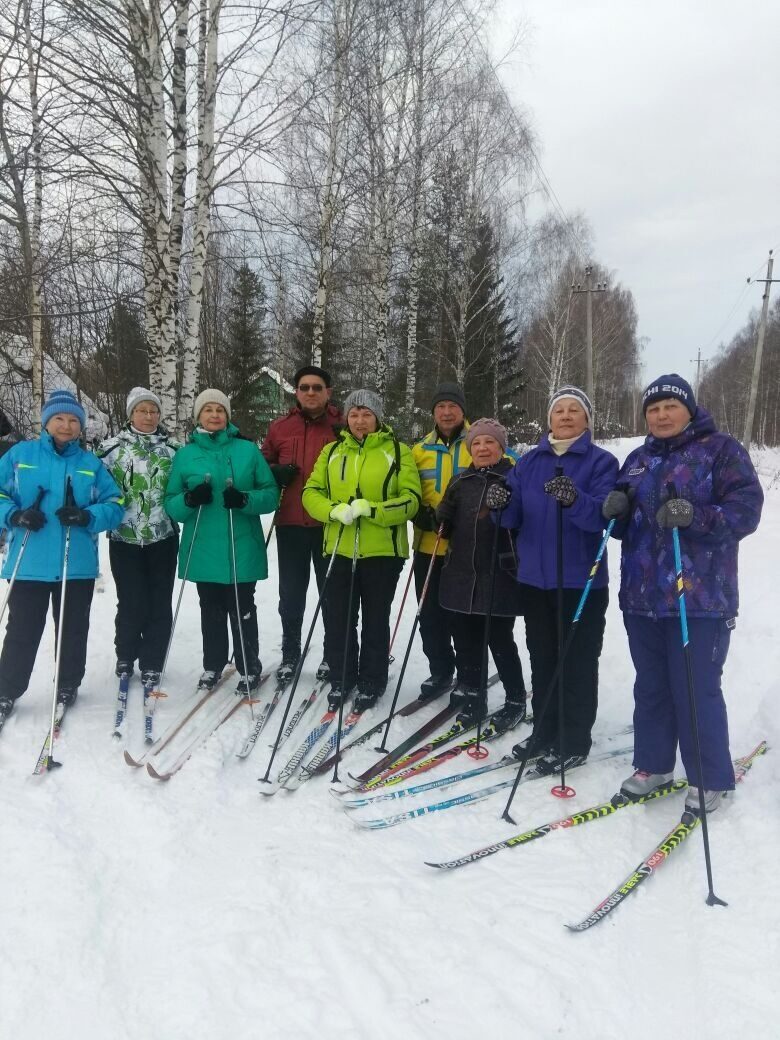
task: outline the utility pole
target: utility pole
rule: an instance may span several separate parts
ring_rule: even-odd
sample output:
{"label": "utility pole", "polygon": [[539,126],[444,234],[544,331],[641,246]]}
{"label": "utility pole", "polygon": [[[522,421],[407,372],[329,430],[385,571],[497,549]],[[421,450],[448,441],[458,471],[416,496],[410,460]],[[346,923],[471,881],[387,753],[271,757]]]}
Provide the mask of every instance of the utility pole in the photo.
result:
{"label": "utility pole", "polygon": [[698,399],[700,384],[701,366],[702,362],[701,353],[701,348],[699,348],[697,352],[697,359],[690,359],[690,362],[696,364],[697,370],[694,395]]}
{"label": "utility pole", "polygon": [[585,287],[578,283],[576,287],[572,285],[572,294],[586,293],[586,393],[595,409],[593,366],[593,341],[592,318],[592,293],[597,292],[604,292],[608,289],[606,283],[598,283],[593,287],[592,280],[592,267],[589,263],[585,268]]}
{"label": "utility pole", "polygon": [[[780,281],[780,279],[772,280],[773,262],[773,251],[770,249],[768,261],[766,279],[753,279],[765,284],[761,316],[759,324],[754,362],[746,420],[742,443],[745,448],[749,450],[752,437],[753,427],[758,390],[759,378],[769,305],[770,288],[773,281]],[[747,278],[747,282],[751,283],[751,278]]]}

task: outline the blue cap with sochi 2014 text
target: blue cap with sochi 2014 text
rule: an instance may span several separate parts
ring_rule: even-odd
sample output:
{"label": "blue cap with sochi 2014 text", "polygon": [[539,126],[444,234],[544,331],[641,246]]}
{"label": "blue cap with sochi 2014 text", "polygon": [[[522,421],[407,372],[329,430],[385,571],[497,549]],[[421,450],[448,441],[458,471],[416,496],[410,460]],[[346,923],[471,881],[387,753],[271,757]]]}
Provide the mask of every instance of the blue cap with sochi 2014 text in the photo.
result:
{"label": "blue cap with sochi 2014 text", "polygon": [[689,383],[678,374],[663,375],[652,381],[643,392],[642,401],[643,414],[645,414],[649,405],[658,401],[673,398],[678,399],[688,410],[692,418],[696,414],[697,406],[694,393]]}

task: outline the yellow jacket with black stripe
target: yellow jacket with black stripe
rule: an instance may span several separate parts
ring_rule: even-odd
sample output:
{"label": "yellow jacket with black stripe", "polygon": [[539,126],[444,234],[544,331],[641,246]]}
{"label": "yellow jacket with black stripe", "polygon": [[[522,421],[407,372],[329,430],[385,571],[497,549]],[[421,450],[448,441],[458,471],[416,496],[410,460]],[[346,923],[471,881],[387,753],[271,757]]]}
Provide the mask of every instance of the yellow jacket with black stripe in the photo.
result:
{"label": "yellow jacket with black stripe", "polygon": [[[465,445],[465,438],[469,424],[464,422],[464,426],[458,437],[450,443],[444,442],[436,428],[412,446],[412,454],[419,473],[422,492],[422,505],[436,508],[443,496],[452,477],[466,470],[471,463],[471,457]],[[436,531],[425,531],[415,528],[414,537],[414,550],[429,554],[433,552],[436,541]],[[448,543],[442,539],[439,544],[437,555],[442,555],[446,552]]]}
{"label": "yellow jacket with black stripe", "polygon": [[[324,551],[326,555],[334,550],[341,524],[330,520],[330,512],[336,504],[349,502],[356,498],[364,498],[371,503],[371,514],[360,518],[358,557],[391,556],[404,558],[408,557],[407,521],[413,518],[420,505],[420,481],[409,447],[398,440],[387,426],[381,426],[378,431],[368,434],[361,443],[348,431],[341,432],[336,440],[322,449],[303,491],[302,503],[309,515],[325,524]],[[338,545],[338,555],[352,557],[357,523],[345,526]]]}

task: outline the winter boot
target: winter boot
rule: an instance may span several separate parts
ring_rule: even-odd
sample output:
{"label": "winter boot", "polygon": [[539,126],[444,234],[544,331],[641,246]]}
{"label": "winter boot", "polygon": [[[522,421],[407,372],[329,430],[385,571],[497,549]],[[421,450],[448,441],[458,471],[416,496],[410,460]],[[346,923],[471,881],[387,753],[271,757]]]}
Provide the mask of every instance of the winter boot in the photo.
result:
{"label": "winter boot", "polygon": [[284,657],[281,664],[277,669],[276,674],[277,681],[281,684],[286,684],[292,681],[299,661],[299,656],[294,657]]}
{"label": "winter boot", "polygon": [[15,703],[13,699],[2,697],[0,700],[0,730],[9,716],[14,708]]}
{"label": "winter boot", "polygon": [[141,681],[144,686],[154,690],[158,690],[161,677],[160,671],[152,669],[145,669],[141,671]]}
{"label": "winter boot", "polygon": [[346,698],[340,684],[333,683],[329,691],[327,699],[329,712],[337,712],[342,703],[346,703]]}
{"label": "winter boot", "polygon": [[513,746],[511,753],[516,760],[521,761],[527,756],[531,759],[550,753],[554,753],[554,749],[550,745],[549,741],[544,739],[540,739],[536,733],[532,733],[530,736]]}
{"label": "winter boot", "polygon": [[206,670],[201,675],[198,684],[198,690],[212,690],[220,680],[221,672]]}
{"label": "winter boot", "polygon": [[330,667],[326,659],[323,658],[318,667],[316,673],[316,677],[317,681],[324,681],[328,679],[330,675]]}
{"label": "winter boot", "polygon": [[[540,775],[544,776],[560,774],[562,765],[559,749],[550,749],[543,755],[537,759],[535,766],[536,772]],[[587,755],[575,755],[567,755],[563,763],[566,771],[577,767],[585,763],[587,759]]]}
{"label": "winter boot", "polygon": [[421,683],[420,690],[419,700],[425,702],[435,699],[452,688],[453,684],[453,673],[441,674],[433,673]]}
{"label": "winter boot", "polygon": [[479,688],[462,685],[458,687],[461,691],[461,709],[456,718],[456,722],[466,725],[477,724],[481,719],[485,719],[487,712],[487,704],[486,699]]}
{"label": "winter boot", "polygon": [[[723,791],[709,790],[704,790],[704,804],[707,815],[716,811],[720,805],[727,792]],[[701,806],[698,788],[694,787],[688,789],[685,802],[685,812],[690,813],[697,816],[701,816]]]}
{"label": "winter boot", "polygon": [[663,773],[653,773],[638,769],[623,782],[620,789],[620,793],[630,800],[635,800],[649,794],[655,790],[668,784],[673,778],[673,772]]}
{"label": "winter boot", "polygon": [[261,681],[261,671],[259,668],[257,673],[249,673],[241,677],[236,688],[236,694],[242,697],[250,694],[259,688]]}
{"label": "winter boot", "polygon": [[117,659],[115,670],[116,677],[120,677],[125,674],[129,676],[133,675],[134,667],[133,662]]}
{"label": "winter boot", "polygon": [[58,689],[56,698],[57,703],[67,708],[71,707],[76,701],[78,693],[78,686],[63,686]]}
{"label": "winter boot", "polygon": [[526,718],[526,690],[507,691],[504,706],[493,715],[493,721],[496,726],[503,730],[511,729],[518,725]]}
{"label": "winter boot", "polygon": [[360,683],[358,687],[358,692],[354,698],[352,710],[356,713],[364,712],[375,705],[384,692],[384,687],[371,684]]}

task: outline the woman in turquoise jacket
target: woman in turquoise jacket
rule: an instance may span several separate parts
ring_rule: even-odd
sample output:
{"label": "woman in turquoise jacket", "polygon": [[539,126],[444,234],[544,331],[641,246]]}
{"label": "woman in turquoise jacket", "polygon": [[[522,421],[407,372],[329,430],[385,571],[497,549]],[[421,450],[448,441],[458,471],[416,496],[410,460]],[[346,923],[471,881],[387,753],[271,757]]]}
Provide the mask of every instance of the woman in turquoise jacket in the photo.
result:
{"label": "woman in turquoise jacket", "polygon": [[[98,533],[115,527],[123,517],[123,500],[119,487],[99,460],[79,446],[79,439],[85,423],[85,411],[69,391],[56,391],[47,399],[41,414],[43,429],[39,439],[17,443],[0,460],[0,526],[8,529],[11,537],[1,577],[10,578],[17,564],[25,534],[29,533],[8,604],[8,623],[0,661],[0,725],[28,687],[51,600],[54,622],[58,626],[66,529],[71,528],[62,649],[57,698],[65,706],[73,703],[84,675],[91,600],[98,571]],[[66,499],[68,486],[73,493]]]}
{"label": "woman in turquoise jacket", "polygon": [[[198,687],[210,690],[218,681],[229,657],[228,618],[232,634],[235,661],[242,678],[236,690],[242,696],[258,686],[261,670],[257,618],[254,595],[256,581],[267,578],[267,558],[260,514],[274,512],[278,505],[279,489],[268,465],[254,442],[241,438],[238,429],[230,423],[230,401],[220,390],[205,389],[195,401],[194,414],[197,425],[187,444],[175,455],[165,496],[165,508],[171,518],[183,525],[179,561],[179,576],[186,577],[197,584],[200,603],[203,644],[203,672]],[[241,617],[241,630],[236,612],[229,511],[232,511],[235,548],[235,573]],[[247,658],[244,662],[241,648],[242,633]]]}

